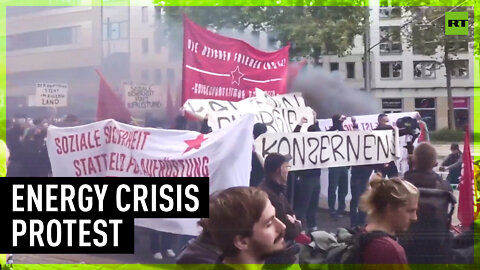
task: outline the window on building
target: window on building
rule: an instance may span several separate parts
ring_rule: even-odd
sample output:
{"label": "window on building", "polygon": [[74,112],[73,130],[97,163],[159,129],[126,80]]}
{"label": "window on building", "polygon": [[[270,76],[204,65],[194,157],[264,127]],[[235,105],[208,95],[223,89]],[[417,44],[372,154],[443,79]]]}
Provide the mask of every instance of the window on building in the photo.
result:
{"label": "window on building", "polygon": [[400,26],[383,26],[385,27],[380,27],[380,53],[386,54],[391,53],[401,53],[402,51],[401,37],[400,30]]}
{"label": "window on building", "polygon": [[162,83],[162,70],[160,69],[155,69],[155,84],[157,84],[157,85]]}
{"label": "window on building", "polygon": [[413,70],[414,78],[419,79],[434,79],[436,76],[436,66],[435,62],[431,61],[414,61],[413,64]]}
{"label": "window on building", "polygon": [[355,62],[347,62],[346,64],[347,74],[347,78],[355,78]]}
{"label": "window on building", "polygon": [[144,54],[148,54],[149,48],[149,42],[148,38],[143,38],[142,41],[142,53]]}
{"label": "window on building", "polygon": [[448,36],[449,52],[456,53],[468,53],[468,37],[462,36]]}
{"label": "window on building", "polygon": [[143,83],[149,83],[150,81],[150,75],[149,70],[142,70],[141,73],[141,78]]}
{"label": "window on building", "polygon": [[331,72],[338,70],[339,68],[339,63],[337,62],[331,62],[330,65],[330,71],[333,71]]}
{"label": "window on building", "polygon": [[454,97],[453,100],[455,123],[456,128],[460,130],[465,130],[467,124],[468,126],[469,123],[469,110],[470,98],[468,97]]}
{"label": "window on building", "polygon": [[79,27],[66,27],[62,28],[52,29],[30,32],[26,33],[11,35],[6,37],[6,50],[9,51],[45,47],[71,44],[78,43],[78,37],[80,29]]}
{"label": "window on building", "polygon": [[437,47],[438,42],[436,38],[436,26],[432,25],[430,21],[439,16],[431,12],[435,10],[426,6],[424,7],[417,7],[412,15],[412,19],[413,21],[412,26],[413,50],[413,54],[417,54],[430,55],[435,54]]}
{"label": "window on building", "polygon": [[167,71],[167,80],[169,84],[172,84],[173,83],[175,78],[174,75],[175,77],[175,72],[173,68],[168,68]]}
{"label": "window on building", "polygon": [[452,63],[451,72],[451,77],[454,78],[467,78],[469,77],[468,66],[468,60],[452,60],[451,63]]}
{"label": "window on building", "polygon": [[142,9],[142,23],[144,24],[148,23],[148,8],[147,6],[143,6]]}
{"label": "window on building", "polygon": [[120,23],[116,22],[110,24],[110,39],[115,40],[120,38]]}
{"label": "window on building", "polygon": [[419,112],[421,116],[423,121],[426,123],[429,130],[430,131],[436,130],[436,105],[435,98],[415,98],[415,111]]}
{"label": "window on building", "polygon": [[380,62],[381,66],[381,78],[401,79],[402,77],[402,62],[400,61],[397,61],[393,62]]}
{"label": "window on building", "polygon": [[386,99],[382,99],[382,111],[385,113],[398,113],[403,111],[403,100],[400,98],[384,98]]}
{"label": "window on building", "polygon": [[401,8],[397,6],[392,6],[392,1],[384,0],[380,0],[379,16],[381,19],[388,18],[399,18],[401,15]]}
{"label": "window on building", "polygon": [[126,21],[122,21],[120,22],[108,22],[103,24],[103,40],[110,40],[127,39],[129,35],[128,22]]}

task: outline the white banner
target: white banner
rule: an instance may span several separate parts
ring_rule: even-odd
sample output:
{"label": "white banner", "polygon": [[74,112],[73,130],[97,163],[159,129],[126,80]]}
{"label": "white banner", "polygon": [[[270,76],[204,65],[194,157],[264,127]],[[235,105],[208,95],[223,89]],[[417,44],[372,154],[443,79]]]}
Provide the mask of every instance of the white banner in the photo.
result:
{"label": "white banner", "polygon": [[279,153],[284,155],[288,154],[292,156],[290,163],[292,171],[309,169],[374,164],[386,163],[400,158],[400,151],[398,133],[396,128],[394,133],[390,130],[384,131],[353,131],[331,132],[286,133],[266,133],[257,138],[255,142],[255,149],[258,154],[264,158],[271,153]]}
{"label": "white banner", "polygon": [[[372,130],[376,128],[378,124],[378,114],[373,114],[371,115],[367,115],[355,116],[359,131],[360,130]],[[403,113],[395,113],[387,114],[389,118],[390,122],[389,124],[395,127],[396,125],[396,121],[401,118],[409,116],[416,119],[418,114],[417,112],[407,112]],[[332,119],[320,119],[318,120],[320,131],[327,131],[332,125]],[[353,130],[353,125],[351,121],[351,117],[347,117],[343,124],[345,130]]]}
{"label": "white banner", "polygon": [[225,112],[239,114],[246,114],[263,108],[267,105],[273,108],[292,108],[305,107],[305,103],[301,93],[293,93],[271,97],[263,91],[257,88],[256,93],[257,96],[245,99],[237,102],[209,99],[188,99],[183,106],[184,110],[192,114],[201,119],[206,118],[209,114],[217,112]]}
{"label": "white banner", "polygon": [[276,108],[265,104],[261,104],[258,106],[251,108],[250,112],[235,110],[237,111],[225,111],[213,112],[208,114],[208,124],[212,129],[214,131],[222,128],[244,115],[248,113],[252,113],[255,114],[255,123],[264,123],[267,128],[267,132],[271,132],[275,133],[282,132],[293,132],[302,117],[306,117],[308,121],[304,126],[306,127],[314,123],[314,117],[313,110],[309,107],[298,107],[284,108],[278,107]]}
{"label": "white banner", "polygon": [[[247,115],[221,130],[206,135],[191,131],[164,130],[147,128],[141,128],[120,123],[113,120],[106,120],[82,126],[63,128],[50,126],[47,135],[47,146],[52,168],[53,176],[98,176],[102,177],[109,176],[193,177],[210,177],[210,193],[235,186],[248,186],[250,176],[253,139],[252,135],[253,131],[254,115]],[[199,231],[195,220],[169,219],[137,219],[134,224],[157,230],[180,234],[196,235]]]}
{"label": "white banner", "polygon": [[128,84],[124,85],[125,91],[125,105],[127,109],[136,110],[156,110],[163,108],[162,101],[164,98],[162,94],[162,90],[159,86],[143,85],[131,85]]}
{"label": "white banner", "polygon": [[56,83],[36,83],[36,95],[35,106],[46,107],[63,107],[67,106],[68,88],[68,84]]}
{"label": "white banner", "polygon": [[256,87],[256,94],[255,98],[258,102],[266,104],[276,108],[288,108],[301,107],[305,107],[305,103],[303,97],[301,93],[291,93],[280,95],[275,96],[271,96],[262,90]]}

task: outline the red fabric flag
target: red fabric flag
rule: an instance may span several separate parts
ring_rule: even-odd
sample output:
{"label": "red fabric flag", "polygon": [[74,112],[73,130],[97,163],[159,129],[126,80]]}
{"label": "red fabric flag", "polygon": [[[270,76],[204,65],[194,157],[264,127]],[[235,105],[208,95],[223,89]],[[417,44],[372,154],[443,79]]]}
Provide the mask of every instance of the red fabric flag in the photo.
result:
{"label": "red fabric flag", "polygon": [[96,71],[100,78],[100,83],[99,88],[97,108],[97,113],[96,115],[97,121],[108,119],[113,119],[122,122],[127,123],[131,123],[131,114],[125,107],[124,103],[117,94],[115,94],[113,90],[99,70]]}
{"label": "red fabric flag", "polygon": [[469,228],[472,223],[474,219],[474,193],[473,186],[474,188],[473,175],[473,165],[472,158],[470,150],[470,133],[467,125],[466,132],[464,142],[464,149],[462,158],[463,164],[463,170],[459,187],[458,219],[461,223],[463,228]]}
{"label": "red fabric flag", "polygon": [[184,15],[183,84],[182,102],[191,99],[212,99],[232,101],[237,101],[254,96],[256,86],[271,95],[287,93],[287,81],[289,45],[275,52],[266,52],[260,51],[243,41],[218,35],[196,24]]}
{"label": "red fabric flag", "polygon": [[289,91],[295,89],[291,89],[292,86],[294,81],[296,78],[300,70],[304,67],[307,62],[307,60],[302,60],[302,61],[294,63],[289,63],[288,70],[287,89]]}

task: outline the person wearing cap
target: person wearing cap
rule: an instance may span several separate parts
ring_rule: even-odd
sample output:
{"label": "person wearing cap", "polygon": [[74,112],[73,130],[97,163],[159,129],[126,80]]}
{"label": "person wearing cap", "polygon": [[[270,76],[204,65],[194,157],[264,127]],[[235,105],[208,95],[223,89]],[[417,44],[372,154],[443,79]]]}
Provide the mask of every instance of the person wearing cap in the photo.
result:
{"label": "person wearing cap", "polygon": [[[346,203],[345,200],[348,193],[348,173],[349,167],[342,166],[344,167],[331,167],[328,169],[329,173],[328,180],[328,200],[329,212],[332,219],[336,221],[339,217],[343,217],[345,214]],[[347,117],[344,115],[332,115],[332,127],[327,131],[346,131],[343,127],[343,123]],[[335,205],[337,200],[337,188],[338,190],[338,209],[335,209]]]}
{"label": "person wearing cap", "polygon": [[294,248],[288,248],[294,246],[294,241],[300,234],[302,230],[302,226],[300,221],[296,219],[294,212],[286,196],[287,183],[288,179],[288,172],[290,167],[289,162],[291,158],[290,154],[285,156],[278,153],[272,153],[267,156],[264,163],[264,167],[265,177],[258,187],[259,188],[267,193],[270,200],[275,209],[276,213],[275,216],[286,226],[285,233],[285,240],[287,243],[287,251],[283,254],[270,258],[266,263],[287,264],[291,264],[295,262],[295,253]]}

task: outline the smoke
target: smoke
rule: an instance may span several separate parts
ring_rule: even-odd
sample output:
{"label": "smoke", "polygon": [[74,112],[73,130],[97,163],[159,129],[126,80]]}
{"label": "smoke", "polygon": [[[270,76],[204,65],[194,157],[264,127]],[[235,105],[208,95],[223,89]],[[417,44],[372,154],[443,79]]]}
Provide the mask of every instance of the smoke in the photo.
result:
{"label": "smoke", "polygon": [[319,67],[306,66],[299,74],[293,84],[293,91],[302,93],[307,106],[309,106],[317,112],[317,118],[322,119],[329,118],[335,114],[344,114],[348,116],[355,115],[378,114],[381,110],[379,104],[371,95],[349,86],[343,81],[342,74],[337,71],[330,73]]}

